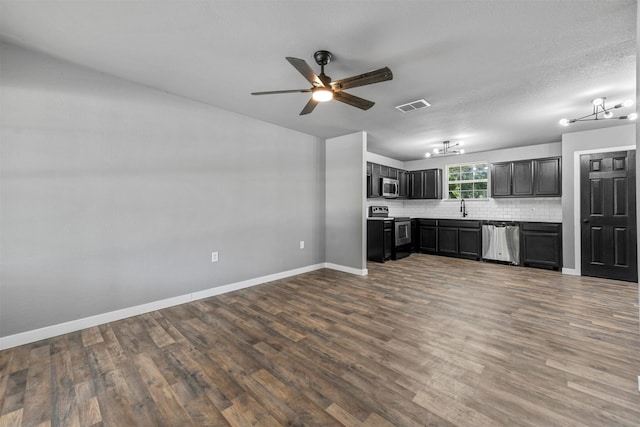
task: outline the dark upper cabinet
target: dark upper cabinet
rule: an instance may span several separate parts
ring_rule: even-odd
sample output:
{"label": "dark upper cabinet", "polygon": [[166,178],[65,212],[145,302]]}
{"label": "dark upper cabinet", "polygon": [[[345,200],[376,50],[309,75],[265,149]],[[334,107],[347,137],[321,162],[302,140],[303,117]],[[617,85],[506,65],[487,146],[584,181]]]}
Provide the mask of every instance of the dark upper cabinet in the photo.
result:
{"label": "dark upper cabinet", "polygon": [[502,197],[511,196],[512,166],[510,162],[506,163],[497,163],[491,164],[491,193],[492,197]]}
{"label": "dark upper cabinet", "polygon": [[561,158],[555,157],[556,158],[536,159],[533,162],[536,173],[535,190],[535,194],[538,196],[561,196]]}
{"label": "dark upper cabinet", "polygon": [[371,188],[369,192],[368,197],[373,198],[377,198],[381,197],[380,179],[381,177],[381,166],[377,164],[370,163],[371,166],[370,185],[367,186]]}
{"label": "dark upper cabinet", "polygon": [[398,170],[399,190],[399,197],[402,198],[408,198],[409,196],[409,180],[410,182],[409,172],[401,170]]}
{"label": "dark upper cabinet", "polygon": [[380,173],[380,177],[395,179],[398,179],[398,169],[389,166],[381,165],[376,165],[379,167]]}
{"label": "dark upper cabinet", "polygon": [[495,163],[491,165],[491,184],[492,192],[491,196],[495,198],[504,197],[538,197],[561,196],[561,159],[558,157],[553,158],[526,160],[509,162]]}
{"label": "dark upper cabinet", "polygon": [[442,199],[442,169],[430,169],[424,171],[424,199]]}
{"label": "dark upper cabinet", "polygon": [[397,179],[399,183],[399,198],[426,199],[441,199],[443,190],[442,177],[442,169],[430,169],[410,172],[374,163],[367,162],[367,198],[381,198],[381,178],[386,178]]}
{"label": "dark upper cabinet", "polygon": [[367,198],[381,198],[381,178],[390,178],[399,180],[400,187],[399,190],[399,197],[408,197],[409,191],[409,181],[408,172],[391,167],[370,162],[367,162]]}
{"label": "dark upper cabinet", "polygon": [[525,266],[550,268],[558,270],[562,267],[562,224],[556,223],[542,223],[524,222],[520,224],[520,237],[522,264]]}
{"label": "dark upper cabinet", "polygon": [[423,192],[423,176],[422,171],[410,171],[409,174],[409,198],[422,198]]}
{"label": "dark upper cabinet", "polygon": [[517,161],[513,162],[512,171],[512,195],[524,197],[527,196],[533,196],[534,192],[534,171],[533,162],[529,160],[525,161]]}
{"label": "dark upper cabinet", "polygon": [[412,171],[410,172],[409,181],[409,198],[416,199],[442,199],[442,169],[427,169],[429,170]]}

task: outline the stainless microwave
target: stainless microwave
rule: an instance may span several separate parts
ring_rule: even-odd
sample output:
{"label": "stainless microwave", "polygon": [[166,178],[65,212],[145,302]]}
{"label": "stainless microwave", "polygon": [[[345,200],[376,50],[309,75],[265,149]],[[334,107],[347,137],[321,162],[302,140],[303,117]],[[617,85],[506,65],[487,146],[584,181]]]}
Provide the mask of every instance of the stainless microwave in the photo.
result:
{"label": "stainless microwave", "polygon": [[382,197],[391,198],[395,198],[399,197],[399,182],[397,179],[385,178],[381,178],[381,193]]}

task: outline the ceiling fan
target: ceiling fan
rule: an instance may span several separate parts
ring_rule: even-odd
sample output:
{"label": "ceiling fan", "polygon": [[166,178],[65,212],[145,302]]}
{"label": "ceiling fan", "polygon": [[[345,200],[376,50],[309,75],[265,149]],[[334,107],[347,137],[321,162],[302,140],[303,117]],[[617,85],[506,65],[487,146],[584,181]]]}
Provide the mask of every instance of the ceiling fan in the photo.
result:
{"label": "ceiling fan", "polygon": [[252,95],[262,95],[288,93],[312,93],[312,97],[299,114],[303,115],[311,113],[319,102],[324,102],[333,99],[366,111],[373,106],[374,102],[343,92],[345,89],[372,84],[388,80],[392,80],[393,76],[391,70],[387,67],[332,82],[330,77],[324,74],[324,66],[328,64],[332,58],[332,54],[328,51],[324,50],[320,50],[314,53],[314,58],[316,62],[321,68],[321,73],[317,76],[312,68],[302,59],[290,57],[285,58],[295,68],[312,84],[312,88],[308,89],[302,89],[260,92],[253,92]]}

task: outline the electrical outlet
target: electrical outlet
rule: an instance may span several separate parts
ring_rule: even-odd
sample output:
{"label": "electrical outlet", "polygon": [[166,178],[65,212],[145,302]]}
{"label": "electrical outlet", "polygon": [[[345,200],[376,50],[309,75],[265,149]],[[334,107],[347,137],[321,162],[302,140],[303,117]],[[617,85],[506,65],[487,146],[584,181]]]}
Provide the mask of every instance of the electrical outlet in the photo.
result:
{"label": "electrical outlet", "polygon": [[218,262],[218,252],[216,251],[217,252],[212,252],[211,257],[211,262],[216,263],[214,262]]}
{"label": "electrical outlet", "polygon": [[300,249],[304,249],[304,241],[300,241]]}

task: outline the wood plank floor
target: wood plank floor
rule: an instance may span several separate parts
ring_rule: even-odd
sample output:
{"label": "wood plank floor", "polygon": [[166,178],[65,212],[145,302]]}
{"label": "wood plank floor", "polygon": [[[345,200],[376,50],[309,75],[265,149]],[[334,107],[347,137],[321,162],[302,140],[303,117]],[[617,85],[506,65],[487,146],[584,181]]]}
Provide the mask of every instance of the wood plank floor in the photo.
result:
{"label": "wood plank floor", "polygon": [[640,426],[640,396],[636,377],[640,374],[640,350],[637,284],[562,275],[556,272],[415,254],[408,258],[384,264],[370,263],[368,277],[359,277],[330,270],[318,271],[80,331],[0,352],[0,426],[53,426],[279,426]]}

